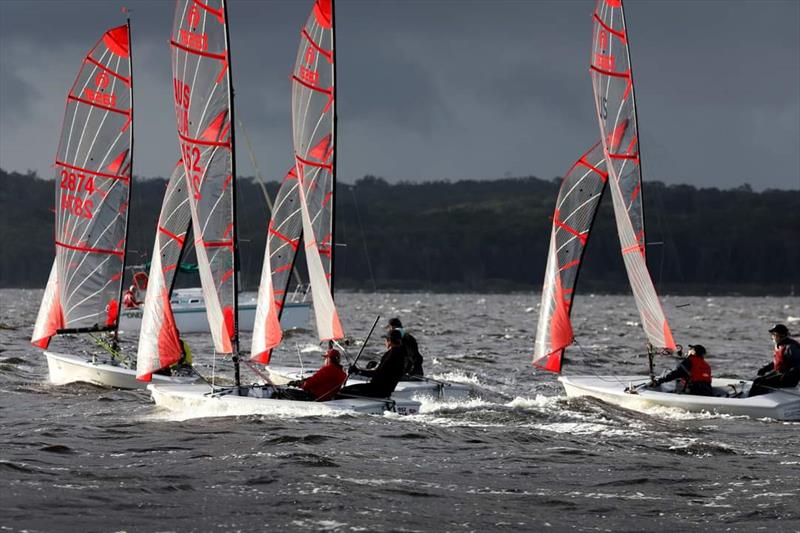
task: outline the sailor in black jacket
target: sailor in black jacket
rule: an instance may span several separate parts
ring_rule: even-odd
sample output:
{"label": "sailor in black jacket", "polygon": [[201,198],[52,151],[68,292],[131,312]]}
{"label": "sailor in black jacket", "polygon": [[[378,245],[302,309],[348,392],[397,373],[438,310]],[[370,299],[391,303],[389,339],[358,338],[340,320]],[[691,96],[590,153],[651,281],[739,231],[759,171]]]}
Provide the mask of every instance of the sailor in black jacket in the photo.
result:
{"label": "sailor in black jacket", "polygon": [[406,350],[408,359],[406,365],[405,374],[404,379],[424,375],[423,368],[423,359],[418,347],[417,340],[409,333],[405,331],[399,318],[394,317],[390,319],[387,325],[387,330],[396,330],[400,331],[402,339],[402,343]]}
{"label": "sailor in black jacket", "polygon": [[367,397],[388,398],[394,391],[398,383],[404,374],[406,365],[407,353],[401,341],[402,337],[399,330],[391,330],[385,336],[387,349],[377,366],[371,369],[361,369],[354,365],[350,366],[349,373],[366,376],[371,378],[369,382],[345,387],[340,391],[340,397],[367,396]]}

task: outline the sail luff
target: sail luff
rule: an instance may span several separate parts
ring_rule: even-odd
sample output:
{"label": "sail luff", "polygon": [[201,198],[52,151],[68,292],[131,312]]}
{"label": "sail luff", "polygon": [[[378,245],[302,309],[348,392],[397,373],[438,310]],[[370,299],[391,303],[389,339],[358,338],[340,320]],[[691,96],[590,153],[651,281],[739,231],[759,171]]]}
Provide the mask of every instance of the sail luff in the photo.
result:
{"label": "sail luff", "polygon": [[598,0],[593,16],[593,46],[590,61],[590,69],[604,153],[607,161],[612,193],[612,199],[623,258],[643,327],[650,343],[655,347],[675,349],[674,341],[646,264],[644,222],[642,205],[640,156],[632,71],[630,63],[629,44],[621,0]]}
{"label": "sail luff", "polygon": [[[337,102],[336,93],[337,89],[336,82],[336,68],[337,62],[334,54],[331,71],[332,81],[332,100],[331,104],[332,110],[332,134],[331,144],[334,148],[332,156],[331,187],[332,195],[330,202],[331,204],[331,211],[330,218],[331,230],[329,280],[330,293],[332,298],[335,298],[335,252],[336,245],[335,241],[336,231],[336,207],[337,161],[337,157],[339,149],[337,132],[338,128]],[[335,0],[330,0],[331,30],[331,36],[332,50],[335,55],[336,48],[336,33]]]}

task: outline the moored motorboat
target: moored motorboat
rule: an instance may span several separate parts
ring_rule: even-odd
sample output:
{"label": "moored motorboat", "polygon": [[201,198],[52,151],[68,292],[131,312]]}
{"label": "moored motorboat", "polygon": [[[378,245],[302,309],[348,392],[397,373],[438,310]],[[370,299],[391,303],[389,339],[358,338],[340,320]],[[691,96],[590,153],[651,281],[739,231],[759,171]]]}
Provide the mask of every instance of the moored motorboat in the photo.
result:
{"label": "moored motorboat", "polygon": [[673,384],[664,384],[657,387],[650,387],[650,376],[562,376],[558,378],[564,387],[568,398],[591,396],[607,402],[640,411],[655,407],[677,408],[692,412],[705,412],[719,414],[746,416],[754,418],[771,418],[779,420],[800,420],[800,388],[778,390],[765,394],[752,397],[746,397],[753,382],[734,379],[716,378],[712,381],[713,396],[705,396],[677,393]]}

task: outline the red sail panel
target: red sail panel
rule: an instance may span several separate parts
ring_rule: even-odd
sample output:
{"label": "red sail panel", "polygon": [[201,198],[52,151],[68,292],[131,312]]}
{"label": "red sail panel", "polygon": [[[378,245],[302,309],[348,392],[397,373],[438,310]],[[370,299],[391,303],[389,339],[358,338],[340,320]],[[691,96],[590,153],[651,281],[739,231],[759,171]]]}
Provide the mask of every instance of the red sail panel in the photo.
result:
{"label": "red sail panel", "polygon": [[230,87],[230,58],[227,42],[227,27],[224,0],[177,0],[171,40],[174,103],[179,141],[181,146],[197,257],[207,314],[215,349],[219,353],[232,353],[237,335],[234,307],[236,303],[235,256],[235,223],[234,166],[231,130],[232,102]]}
{"label": "red sail panel", "polygon": [[59,294],[57,276],[57,262],[54,261],[39,310],[31,341],[33,345],[43,349],[47,348],[52,337],[56,334],[59,329],[63,329],[63,313],[59,299]]}
{"label": "red sail panel", "polygon": [[175,363],[181,358],[181,347],[179,342],[171,342],[170,339],[179,339],[179,333],[176,329],[170,302],[171,293],[181,256],[188,243],[191,221],[191,215],[183,162],[179,161],[170,177],[162,204],[155,240],[148,280],[148,288],[145,298],[137,357],[137,378],[148,381],[152,373]]}
{"label": "red sail panel", "polygon": [[645,253],[645,236],[641,182],[641,163],[633,79],[622,0],[598,0],[593,16],[593,44],[590,69],[600,130],[609,172],[609,183],[624,262],[645,332],[652,346],[675,349],[667,321],[647,267]]}
{"label": "red sail panel", "polygon": [[573,299],[585,249],[600,202],[604,193],[608,177],[602,144],[598,142],[578,159],[563,178],[554,210],[547,265],[541,299],[533,363],[537,367],[560,373],[564,349],[573,342],[573,331],[570,320]]}
{"label": "red sail panel", "polygon": [[[123,275],[131,178],[133,117],[131,64],[128,25],[108,30],[85,56],[74,82],[67,95],[66,107],[55,164],[55,266],[41,311],[49,318],[44,322],[61,330],[107,330],[116,328]],[[55,333],[50,326],[47,335]]]}

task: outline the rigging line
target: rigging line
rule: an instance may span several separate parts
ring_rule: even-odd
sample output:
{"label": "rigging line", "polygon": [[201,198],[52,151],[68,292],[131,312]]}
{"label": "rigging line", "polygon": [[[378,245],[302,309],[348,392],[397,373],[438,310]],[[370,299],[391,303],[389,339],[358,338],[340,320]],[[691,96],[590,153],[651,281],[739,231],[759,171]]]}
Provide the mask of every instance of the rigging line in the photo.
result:
{"label": "rigging line", "polygon": [[377,286],[371,263],[370,257],[368,252],[366,236],[361,219],[355,189],[355,185],[350,187],[350,188],[353,199],[357,221],[358,222],[362,237],[362,241],[364,245],[364,251],[368,269],[372,283],[374,292],[377,292]]}
{"label": "rigging line", "polygon": [[260,187],[261,192],[269,210],[269,218],[272,218],[275,211],[273,203],[267,191],[264,178],[261,172],[254,153],[254,151],[249,137],[240,116],[237,121],[244,138],[249,157],[256,173],[256,181]]}

